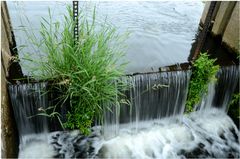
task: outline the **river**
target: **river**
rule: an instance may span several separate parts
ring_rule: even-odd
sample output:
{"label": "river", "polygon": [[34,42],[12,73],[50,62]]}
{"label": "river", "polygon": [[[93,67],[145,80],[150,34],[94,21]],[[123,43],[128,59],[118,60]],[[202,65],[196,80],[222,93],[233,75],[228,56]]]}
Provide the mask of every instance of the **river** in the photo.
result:
{"label": "river", "polygon": [[[130,36],[127,41],[126,57],[129,62],[126,73],[145,72],[157,71],[161,67],[179,63],[187,62],[190,51],[198,26],[204,5],[201,1],[130,1],[101,1],[103,2],[95,1],[91,2],[80,2],[80,8],[84,8],[87,12],[91,12],[95,4],[96,5],[97,15],[97,21],[101,23],[107,16],[107,20],[117,28],[119,32],[130,32]],[[48,17],[48,7],[53,12],[54,18],[61,18],[61,14],[66,12],[66,3],[71,5],[71,1],[67,2],[35,2],[31,1],[27,2],[17,2],[7,1],[13,28],[18,46],[25,45],[29,43],[26,37],[19,27],[23,24],[27,27],[28,30],[32,30],[39,37],[38,33],[40,25],[41,17]],[[37,52],[32,47],[28,47],[19,50],[19,56],[23,57],[26,52]],[[29,19],[30,25],[28,25],[26,21],[20,21],[26,17]],[[28,74],[27,70],[23,68],[24,74]]]}

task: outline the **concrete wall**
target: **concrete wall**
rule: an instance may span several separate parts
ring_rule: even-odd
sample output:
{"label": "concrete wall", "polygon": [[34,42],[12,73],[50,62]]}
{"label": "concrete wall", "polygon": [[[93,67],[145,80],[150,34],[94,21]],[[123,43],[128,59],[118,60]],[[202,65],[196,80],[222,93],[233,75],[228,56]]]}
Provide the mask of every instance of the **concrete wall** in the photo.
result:
{"label": "concrete wall", "polygon": [[220,35],[222,36],[227,25],[231,16],[232,12],[236,2],[230,1],[222,1],[220,6],[217,12],[217,14],[215,18],[214,23],[212,30],[212,34],[213,33],[216,35]]}
{"label": "concrete wall", "polygon": [[6,2],[1,2],[1,157],[4,158],[13,158],[17,157],[17,149],[18,145],[17,132],[15,121],[12,108],[10,104],[8,92],[7,87],[7,78],[9,75],[9,68],[11,64],[12,59],[14,59],[10,50],[11,50],[11,46],[13,46],[13,42],[11,29],[11,25],[9,19],[8,11],[7,9]]}
{"label": "concrete wall", "polygon": [[240,55],[240,33],[239,29],[240,21],[239,10],[240,6],[240,2],[237,2],[237,3],[234,8],[230,19],[228,23],[224,32],[222,41],[231,48],[235,49],[234,51],[238,52]]}
{"label": "concrete wall", "polygon": [[204,24],[208,11],[210,6],[210,2],[208,0],[206,3],[205,1],[205,5],[201,18],[201,20],[200,20],[202,24]]}
{"label": "concrete wall", "polygon": [[[239,53],[239,17],[239,7],[240,2],[238,1],[218,1],[216,5],[213,18],[213,24],[212,29],[211,31],[214,36],[218,36],[222,37],[222,41],[226,46],[228,48],[232,51]],[[201,19],[201,23],[203,24],[206,18],[207,14],[211,1],[207,1],[209,2],[206,2],[204,10]]]}

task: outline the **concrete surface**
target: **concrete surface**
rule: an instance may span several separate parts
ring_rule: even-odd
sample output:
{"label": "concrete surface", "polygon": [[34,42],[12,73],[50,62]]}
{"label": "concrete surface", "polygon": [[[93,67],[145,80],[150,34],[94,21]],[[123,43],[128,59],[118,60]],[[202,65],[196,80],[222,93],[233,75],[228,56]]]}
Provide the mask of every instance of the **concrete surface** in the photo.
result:
{"label": "concrete surface", "polygon": [[[240,2],[238,1],[220,1],[222,2],[217,2],[217,3],[213,17],[213,24],[211,32],[214,36],[218,36],[222,38],[222,42],[225,47],[231,52],[240,53],[239,48],[240,43],[239,39],[240,35],[239,30],[239,19],[240,19],[239,15],[239,11],[240,5],[239,7]],[[207,1],[209,2],[205,2],[205,5],[203,13],[202,12],[201,23],[203,24],[206,18],[211,1]]]}
{"label": "concrete surface", "polygon": [[226,27],[225,32],[224,32],[222,41],[236,52],[239,54],[240,54],[240,46],[239,48],[240,42],[240,37],[239,24],[240,26],[239,21],[240,18],[239,13],[240,4],[238,1],[234,8],[230,19],[227,26]]}
{"label": "concrete surface", "polygon": [[215,35],[220,35],[222,36],[227,25],[231,16],[233,10],[236,3],[237,2],[231,1],[222,1],[214,21],[214,24],[212,29],[212,33]]}
{"label": "concrete surface", "polygon": [[1,158],[16,158],[17,156],[18,139],[17,134],[17,129],[15,123],[15,121],[8,94],[7,83],[8,69],[10,65],[12,57],[10,49],[10,44],[11,46],[13,41],[12,39],[11,30],[8,13],[6,8],[6,3],[2,1],[1,4]]}

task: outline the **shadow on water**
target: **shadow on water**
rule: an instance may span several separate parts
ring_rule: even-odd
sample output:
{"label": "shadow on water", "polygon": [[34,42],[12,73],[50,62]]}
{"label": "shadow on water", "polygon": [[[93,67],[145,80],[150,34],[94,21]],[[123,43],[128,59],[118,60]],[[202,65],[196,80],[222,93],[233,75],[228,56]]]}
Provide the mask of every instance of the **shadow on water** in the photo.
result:
{"label": "shadow on water", "polygon": [[[189,54],[188,61],[191,61],[197,48],[197,45],[201,45],[202,46],[200,50],[200,52],[205,53],[203,52],[208,52],[211,58],[216,58],[216,64],[220,65],[220,66],[239,65],[239,61],[237,58],[237,53],[235,52],[229,47],[224,43],[222,42],[222,38],[219,36],[215,36],[211,33],[208,31],[207,30],[206,36],[204,39],[204,41],[199,40],[200,34],[205,34],[201,32],[202,28],[202,24],[200,24],[197,34],[195,36],[195,40],[192,44],[192,47]],[[210,28],[208,30],[211,30],[211,26]],[[201,43],[203,44],[198,44]]]}
{"label": "shadow on water", "polygon": [[208,33],[207,36],[206,41],[204,43],[202,50],[202,52],[208,52],[212,58],[216,58],[217,59],[216,63],[222,66],[229,65],[239,65],[239,60],[237,58],[237,54],[232,51],[225,46],[222,42],[222,41],[221,37],[214,37]]}

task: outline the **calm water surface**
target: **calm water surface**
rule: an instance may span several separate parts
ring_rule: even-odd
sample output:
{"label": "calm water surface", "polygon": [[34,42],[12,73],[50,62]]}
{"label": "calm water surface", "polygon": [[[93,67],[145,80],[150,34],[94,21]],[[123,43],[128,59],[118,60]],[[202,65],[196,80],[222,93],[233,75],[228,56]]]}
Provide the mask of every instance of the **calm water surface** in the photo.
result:
{"label": "calm water surface", "polygon": [[[150,2],[148,1],[144,2],[136,1],[128,2],[124,1],[120,2],[107,1],[103,2],[80,2],[80,6],[84,5],[87,12],[91,13],[94,5],[96,4],[97,8],[97,20],[99,23],[103,22],[106,16],[108,21],[115,25],[120,32],[128,31],[131,33],[127,42],[128,46],[126,59],[130,62],[127,68],[127,73],[156,71],[160,67],[179,63],[186,62],[191,48],[191,44],[193,41],[203,9],[204,5],[201,1],[168,1]],[[29,29],[33,29],[37,36],[39,29],[41,17],[48,17],[48,7],[52,10],[55,18],[62,18],[61,14],[66,12],[65,4],[71,4],[71,2],[8,2],[8,5],[12,23],[15,33],[17,45],[29,44],[25,34],[18,27],[22,25],[20,20],[26,15],[32,25],[27,25],[23,20],[23,22]],[[36,48],[29,47],[24,49],[20,50],[20,58],[27,52],[37,52]],[[24,73],[27,74],[27,70],[23,69]]]}

